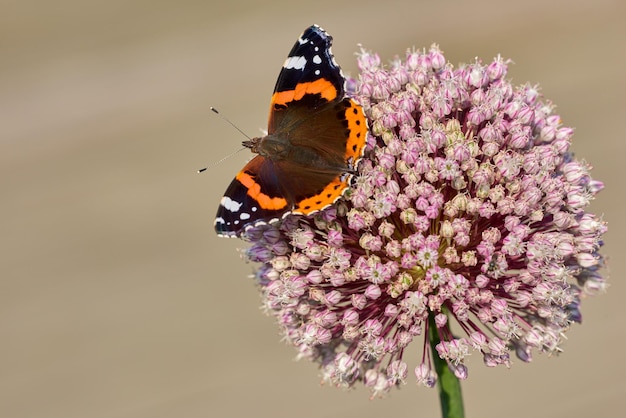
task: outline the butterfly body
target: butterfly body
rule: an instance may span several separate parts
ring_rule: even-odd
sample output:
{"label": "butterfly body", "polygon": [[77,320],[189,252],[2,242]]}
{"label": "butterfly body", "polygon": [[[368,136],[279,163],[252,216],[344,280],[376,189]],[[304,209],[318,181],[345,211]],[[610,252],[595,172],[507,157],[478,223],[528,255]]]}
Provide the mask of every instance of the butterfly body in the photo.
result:
{"label": "butterfly body", "polygon": [[220,203],[215,222],[216,233],[221,236],[234,237],[239,236],[247,229],[253,226],[278,220],[290,214],[310,215],[329,206],[338,200],[348,188],[350,179],[356,172],[356,166],[364,151],[367,131],[367,123],[361,105],[345,95],[345,80],[330,51],[332,39],[324,30],[314,25],[305,30],[292,49],[280,72],[271,101],[268,129],[268,135],[242,142],[256,155],[237,175],[226,191]]}

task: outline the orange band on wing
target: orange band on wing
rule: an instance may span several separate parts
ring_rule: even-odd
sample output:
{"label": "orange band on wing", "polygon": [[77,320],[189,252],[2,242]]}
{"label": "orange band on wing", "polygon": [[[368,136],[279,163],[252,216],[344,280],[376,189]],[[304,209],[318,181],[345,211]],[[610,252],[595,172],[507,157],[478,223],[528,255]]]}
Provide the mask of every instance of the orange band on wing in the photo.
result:
{"label": "orange band on wing", "polygon": [[289,102],[296,100],[300,100],[305,94],[320,94],[322,98],[332,102],[337,96],[337,90],[333,84],[327,80],[322,78],[311,82],[301,83],[296,84],[296,89],[277,92],[272,95],[272,104],[284,105]]}
{"label": "orange band on wing", "polygon": [[355,165],[362,156],[366,145],[367,138],[366,138],[368,127],[365,115],[361,106],[350,98],[350,105],[345,112],[345,117],[348,122],[348,126],[350,134],[347,139],[345,159]]}
{"label": "orange band on wing", "polygon": [[248,174],[244,172],[240,172],[236,177],[239,182],[247,188],[247,194],[255,200],[259,205],[261,209],[270,210],[281,210],[287,208],[287,202],[284,198],[276,197],[272,198],[266,194],[262,193],[260,185]]}
{"label": "orange band on wing", "polygon": [[347,176],[343,179],[339,175],[319,193],[311,197],[302,200],[298,202],[292,213],[297,214],[302,214],[307,215],[321,210],[329,206],[338,200],[349,186],[349,180],[351,176]]}

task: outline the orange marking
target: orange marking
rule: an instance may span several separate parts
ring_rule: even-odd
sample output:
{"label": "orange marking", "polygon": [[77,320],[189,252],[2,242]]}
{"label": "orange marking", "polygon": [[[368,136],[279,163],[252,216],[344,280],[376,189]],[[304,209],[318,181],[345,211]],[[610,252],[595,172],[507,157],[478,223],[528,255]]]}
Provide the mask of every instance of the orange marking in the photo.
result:
{"label": "orange marking", "polygon": [[257,202],[262,209],[271,210],[281,210],[287,207],[287,202],[284,198],[276,197],[272,198],[266,194],[262,193],[260,185],[248,174],[244,172],[240,172],[235,178],[248,189],[247,194]]}
{"label": "orange marking", "polygon": [[343,182],[339,176],[338,176],[318,194],[299,202],[291,213],[308,215],[321,210],[329,206],[340,198],[348,187],[350,176],[346,176]]}
{"label": "orange marking", "polygon": [[361,106],[351,99],[351,106],[346,109],[345,114],[346,119],[348,122],[348,127],[350,131],[350,135],[347,141],[345,159],[350,160],[351,158],[353,164],[362,157],[366,143],[367,128],[367,120]]}
{"label": "orange marking", "polygon": [[332,102],[337,96],[337,91],[331,82],[324,79],[319,79],[312,82],[302,83],[297,84],[294,90],[281,91],[273,94],[271,103],[273,104],[284,105],[289,102],[296,100],[300,100],[305,94],[320,94],[322,98]]}

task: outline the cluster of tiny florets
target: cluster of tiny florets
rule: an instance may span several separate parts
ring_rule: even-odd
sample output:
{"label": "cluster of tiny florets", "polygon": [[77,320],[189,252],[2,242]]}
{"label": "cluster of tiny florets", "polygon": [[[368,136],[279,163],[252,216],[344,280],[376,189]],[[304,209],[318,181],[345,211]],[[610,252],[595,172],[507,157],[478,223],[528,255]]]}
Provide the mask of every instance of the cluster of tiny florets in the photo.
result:
{"label": "cluster of tiny florets", "polygon": [[[589,176],[589,166],[573,157],[569,150],[573,129],[563,126],[551,103],[543,100],[536,87],[529,85],[514,87],[505,79],[508,62],[498,57],[486,66],[479,61],[454,69],[435,45],[428,51],[408,51],[404,60],[397,59],[384,68],[378,56],[362,50],[359,56],[360,79],[350,81],[355,99],[364,106],[370,129],[368,146],[352,188],[337,204],[311,217],[289,216],[278,224],[259,226],[248,231],[246,238],[253,244],[246,253],[248,260],[263,263],[256,274],[266,310],[277,319],[286,340],[297,348],[300,356],[320,363],[324,381],[345,388],[362,381],[377,396],[406,381],[409,369],[402,356],[408,349],[422,351],[421,362],[413,368],[418,383],[431,387],[436,382],[431,356],[443,358],[459,379],[468,376],[464,361],[471,352],[480,352],[487,366],[510,365],[509,352],[514,351],[519,359],[530,362],[533,352],[558,352],[563,335],[572,322],[581,322],[579,307],[582,295],[601,292],[607,285],[599,272],[604,260],[598,252],[606,225],[584,209],[604,185]],[[429,327],[435,327],[440,343],[431,351],[428,344]]]}

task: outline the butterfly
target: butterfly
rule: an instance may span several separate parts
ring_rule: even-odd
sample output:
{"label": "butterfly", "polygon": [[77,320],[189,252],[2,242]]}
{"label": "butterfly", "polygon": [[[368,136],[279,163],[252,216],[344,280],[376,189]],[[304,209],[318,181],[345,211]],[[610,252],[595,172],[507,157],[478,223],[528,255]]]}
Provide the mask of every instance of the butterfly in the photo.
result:
{"label": "butterfly", "polygon": [[257,155],[249,161],[230,184],[220,202],[214,225],[218,236],[239,237],[250,228],[263,224],[276,222],[288,215],[310,215],[335,203],[349,187],[351,178],[355,175],[358,162],[363,156],[367,138],[367,119],[361,106],[353,99],[346,96],[345,79],[331,52],[332,37],[318,25],[312,25],[301,34],[281,68],[271,99],[267,135],[244,141],[243,145]]}

